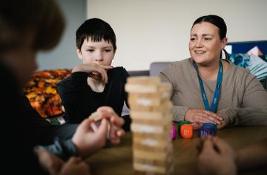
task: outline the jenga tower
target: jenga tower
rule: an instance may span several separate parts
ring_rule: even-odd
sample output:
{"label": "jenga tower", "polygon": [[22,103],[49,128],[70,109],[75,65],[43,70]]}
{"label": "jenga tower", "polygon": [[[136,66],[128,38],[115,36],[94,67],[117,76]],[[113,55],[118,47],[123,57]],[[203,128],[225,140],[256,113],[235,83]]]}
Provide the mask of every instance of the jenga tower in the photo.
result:
{"label": "jenga tower", "polygon": [[173,151],[170,133],[172,118],[171,110],[172,104],[170,101],[170,84],[161,82],[159,77],[149,77],[144,76],[140,77],[131,77],[127,79],[126,90],[129,94],[128,100],[130,107],[130,115],[132,119],[131,130],[133,134],[133,166],[135,174],[150,175],[163,175],[172,173],[172,151]]}

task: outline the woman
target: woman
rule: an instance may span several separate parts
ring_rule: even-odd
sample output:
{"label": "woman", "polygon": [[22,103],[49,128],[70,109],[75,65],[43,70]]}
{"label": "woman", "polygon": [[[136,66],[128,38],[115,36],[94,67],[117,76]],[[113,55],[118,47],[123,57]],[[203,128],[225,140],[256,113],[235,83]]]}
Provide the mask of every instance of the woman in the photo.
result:
{"label": "woman", "polygon": [[[104,105],[112,107],[117,114],[121,114],[123,105],[127,98],[124,88],[128,74],[126,70],[122,67],[113,67],[111,66],[116,50],[116,36],[110,25],[106,22],[97,18],[93,18],[85,21],[76,31],[76,49],[78,58],[83,62],[73,68],[71,76],[61,81],[57,86],[58,91],[61,97],[65,112],[65,119],[70,123],[79,123],[86,118],[99,107]],[[124,128],[129,131],[129,125],[127,121]]]}
{"label": "woman", "polygon": [[173,90],[172,96],[174,120],[187,120],[193,123],[194,128],[197,129],[201,127],[203,123],[214,123],[220,128],[232,124],[254,125],[261,124],[267,125],[267,113],[266,109],[267,103],[267,93],[257,79],[246,70],[235,66],[226,60],[222,60],[221,56],[224,48],[227,43],[226,32],[227,34],[227,27],[223,19],[216,15],[206,15],[198,18],[193,24],[190,35],[189,48],[191,58],[187,59],[171,64],[168,68],[161,72],[160,76],[163,80],[171,83]]}

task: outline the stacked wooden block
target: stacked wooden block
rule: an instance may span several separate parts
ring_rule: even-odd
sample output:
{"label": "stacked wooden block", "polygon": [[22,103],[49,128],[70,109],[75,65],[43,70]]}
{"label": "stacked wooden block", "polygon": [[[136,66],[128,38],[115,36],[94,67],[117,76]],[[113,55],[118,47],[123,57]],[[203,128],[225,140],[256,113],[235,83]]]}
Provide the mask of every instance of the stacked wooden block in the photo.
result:
{"label": "stacked wooden block", "polygon": [[127,79],[126,90],[129,94],[128,102],[130,107],[130,115],[132,119],[131,130],[133,134],[133,165],[135,174],[145,174],[154,175],[171,174],[173,169],[172,162],[172,153],[173,149],[170,134],[172,119],[171,111],[172,105],[170,101],[170,84],[161,82],[159,77],[149,77],[144,76],[140,77],[131,77]]}

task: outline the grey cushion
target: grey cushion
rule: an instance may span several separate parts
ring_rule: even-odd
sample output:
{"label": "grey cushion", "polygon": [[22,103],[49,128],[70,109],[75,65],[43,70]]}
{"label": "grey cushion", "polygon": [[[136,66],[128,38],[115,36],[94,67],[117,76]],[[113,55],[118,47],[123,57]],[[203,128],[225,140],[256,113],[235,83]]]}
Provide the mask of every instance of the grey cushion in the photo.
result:
{"label": "grey cushion", "polygon": [[148,76],[149,75],[149,71],[147,70],[139,70],[135,71],[128,71],[130,77],[131,76]]}
{"label": "grey cushion", "polygon": [[149,75],[152,76],[158,76],[161,71],[165,68],[171,63],[173,62],[168,61],[170,62],[152,62],[150,65]]}

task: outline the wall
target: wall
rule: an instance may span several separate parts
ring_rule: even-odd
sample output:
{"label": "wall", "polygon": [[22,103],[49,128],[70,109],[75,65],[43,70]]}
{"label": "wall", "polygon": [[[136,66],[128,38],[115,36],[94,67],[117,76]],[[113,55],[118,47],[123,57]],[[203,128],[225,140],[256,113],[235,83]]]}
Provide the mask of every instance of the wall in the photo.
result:
{"label": "wall", "polygon": [[59,44],[54,50],[50,52],[40,53],[38,57],[39,70],[45,69],[62,68],[72,68],[72,67],[80,62],[76,55],[75,38],[75,32],[78,27],[86,18],[86,0],[58,0],[59,4],[61,7],[65,15],[67,24],[65,32]]}
{"label": "wall", "polygon": [[109,22],[114,29],[117,35],[117,42],[118,48],[113,65],[121,65],[125,67],[129,70],[135,70],[148,69],[151,61],[171,61],[184,59],[189,56],[188,47],[189,34],[192,23],[197,17],[208,14],[218,14],[224,18],[228,26],[228,41],[267,40],[267,22],[266,24],[267,15],[266,10],[267,4],[266,0],[179,0],[87,0],[87,18],[99,17]]}

